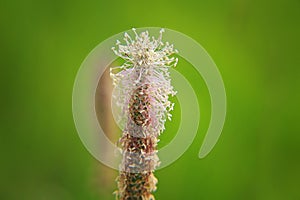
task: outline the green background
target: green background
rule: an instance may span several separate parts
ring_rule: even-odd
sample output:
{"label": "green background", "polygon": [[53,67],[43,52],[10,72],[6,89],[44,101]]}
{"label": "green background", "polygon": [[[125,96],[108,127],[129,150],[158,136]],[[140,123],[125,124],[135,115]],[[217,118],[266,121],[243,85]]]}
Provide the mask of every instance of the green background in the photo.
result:
{"label": "green background", "polygon": [[[226,123],[220,139],[212,152],[204,159],[200,160],[197,155],[209,121],[210,113],[209,95],[203,81],[183,59],[177,68],[189,78],[198,95],[201,109],[201,119],[199,133],[192,145],[180,159],[168,167],[156,172],[159,182],[155,195],[158,200],[171,199],[226,199],[293,200],[300,199],[300,152],[299,109],[300,95],[299,90],[300,68],[300,0],[253,1],[249,0],[208,1],[93,1],[39,0],[19,1],[1,0],[0,7],[1,86],[0,167],[0,200],[14,200],[113,199],[116,172],[103,166],[90,155],[81,142],[75,129],[72,116],[72,88],[76,73],[85,57],[96,45],[110,36],[133,27],[147,27],[152,26],[165,27],[182,32],[198,41],[211,55],[222,74],[226,89],[228,102]],[[161,138],[163,145],[173,137],[172,124],[168,122],[167,127],[171,127]],[[174,118],[174,122],[180,112],[176,111]]]}

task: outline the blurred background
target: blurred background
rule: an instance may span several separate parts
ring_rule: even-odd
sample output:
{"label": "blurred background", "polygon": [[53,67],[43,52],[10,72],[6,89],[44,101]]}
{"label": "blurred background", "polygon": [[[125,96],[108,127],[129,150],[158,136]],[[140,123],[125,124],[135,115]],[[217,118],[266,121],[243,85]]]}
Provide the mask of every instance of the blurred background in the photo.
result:
{"label": "blurred background", "polygon": [[[197,92],[201,109],[201,120],[198,135],[189,149],[179,160],[168,167],[156,172],[159,182],[155,195],[158,200],[197,199],[293,200],[300,199],[300,131],[299,127],[300,111],[299,103],[300,99],[300,0],[249,1],[251,0],[205,1],[99,1],[37,0],[19,1],[1,0],[0,7],[1,95],[0,158],[0,200],[53,200],[84,199],[99,200],[114,199],[112,193],[116,188],[115,179],[117,172],[102,165],[89,154],[79,139],[72,119],[72,89],[77,71],[87,54],[98,44],[110,36],[133,27],[165,27],[182,32],[198,41],[211,55],[222,74],[226,89],[228,105],[226,122],[220,139],[212,152],[203,160],[198,159],[198,152],[209,123],[210,111],[209,93],[200,75],[194,72],[189,63],[181,59],[177,69],[189,79]],[[174,124],[167,123],[167,131],[162,136],[160,145],[164,145],[172,139],[180,111],[174,111]]]}

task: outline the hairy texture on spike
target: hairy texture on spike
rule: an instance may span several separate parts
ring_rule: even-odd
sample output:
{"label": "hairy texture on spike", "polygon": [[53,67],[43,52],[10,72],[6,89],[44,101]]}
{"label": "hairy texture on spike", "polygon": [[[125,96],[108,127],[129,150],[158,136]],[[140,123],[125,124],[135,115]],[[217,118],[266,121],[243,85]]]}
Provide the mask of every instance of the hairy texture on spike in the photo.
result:
{"label": "hairy texture on spike", "polygon": [[135,39],[133,39],[126,32],[124,36],[125,46],[118,40],[116,44],[119,49],[113,48],[115,54],[124,59],[125,63],[122,66],[111,68],[111,75],[115,89],[113,97],[117,106],[121,108],[121,113],[118,117],[118,122],[124,125],[123,133],[119,143],[123,157],[120,167],[120,174],[117,179],[118,185],[118,189],[115,193],[117,199],[124,200],[155,200],[152,194],[156,189],[157,180],[153,173],[160,163],[157,154],[157,148],[158,136],[164,131],[166,119],[171,119],[170,111],[173,109],[174,104],[167,99],[177,93],[172,88],[170,75],[168,71],[170,67],[175,67],[178,60],[170,55],[177,52],[170,43],[162,43],[162,29],[158,38],[150,37],[148,32],[142,32],[139,36],[133,28]]}
{"label": "hairy texture on spike", "polygon": [[150,193],[156,190],[156,186],[157,180],[154,176],[152,172],[144,173],[129,173],[121,172],[118,178],[118,185],[119,189],[118,193],[122,194],[122,195],[121,199],[128,200],[154,200],[154,196]]}
{"label": "hairy texture on spike", "polygon": [[134,121],[135,124],[139,126],[146,126],[150,124],[151,119],[149,115],[150,103],[150,99],[148,93],[147,95],[147,90],[149,86],[146,84],[137,88],[133,93],[132,98],[131,96],[130,106],[129,110],[132,121]]}

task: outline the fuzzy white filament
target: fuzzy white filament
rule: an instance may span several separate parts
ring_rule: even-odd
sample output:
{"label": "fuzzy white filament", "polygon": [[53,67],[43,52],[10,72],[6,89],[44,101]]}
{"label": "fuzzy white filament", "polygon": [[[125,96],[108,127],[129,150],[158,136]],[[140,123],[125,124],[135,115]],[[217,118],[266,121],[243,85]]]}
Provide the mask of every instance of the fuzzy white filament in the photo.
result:
{"label": "fuzzy white filament", "polygon": [[125,60],[125,62],[122,66],[111,68],[111,75],[115,89],[114,101],[116,105],[122,107],[122,113],[119,117],[118,120],[126,123],[128,119],[129,113],[128,106],[130,102],[131,95],[134,90],[141,85],[149,84],[148,92],[151,97],[152,112],[150,113],[152,122],[146,130],[146,134],[160,134],[165,128],[164,123],[165,125],[166,118],[171,119],[170,111],[173,109],[174,104],[168,100],[169,95],[173,96],[176,94],[171,83],[169,68],[171,67],[175,67],[178,61],[178,58],[170,57],[173,53],[177,53],[177,50],[172,47],[168,42],[164,43],[162,41],[162,34],[165,29],[161,29],[159,37],[156,40],[153,36],[151,39],[147,31],[138,35],[135,29],[132,29],[135,35],[135,39],[132,39],[126,32],[124,35],[124,40],[126,44],[122,45],[120,41],[117,41],[117,50],[114,46],[112,49],[115,53],[117,55]]}

